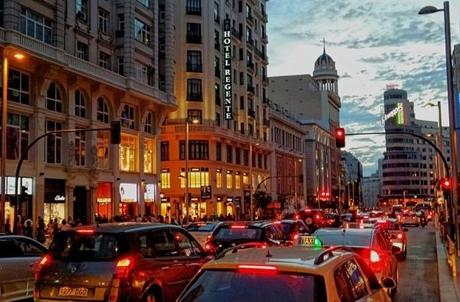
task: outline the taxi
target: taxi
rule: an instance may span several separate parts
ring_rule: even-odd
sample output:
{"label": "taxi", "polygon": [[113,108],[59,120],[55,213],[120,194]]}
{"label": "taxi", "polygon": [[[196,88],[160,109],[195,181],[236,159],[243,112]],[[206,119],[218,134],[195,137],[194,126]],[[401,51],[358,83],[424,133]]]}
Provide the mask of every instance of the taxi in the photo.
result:
{"label": "taxi", "polygon": [[390,278],[384,278],[381,285],[372,271],[360,256],[339,246],[324,249],[318,239],[311,236],[298,236],[298,246],[290,247],[267,247],[243,249],[234,248],[228,250],[220,256],[204,265],[180,295],[177,301],[217,301],[221,302],[234,301],[261,301],[268,302],[275,301],[292,302],[303,301],[310,302],[345,301],[392,301],[384,288],[394,288],[396,282]]}

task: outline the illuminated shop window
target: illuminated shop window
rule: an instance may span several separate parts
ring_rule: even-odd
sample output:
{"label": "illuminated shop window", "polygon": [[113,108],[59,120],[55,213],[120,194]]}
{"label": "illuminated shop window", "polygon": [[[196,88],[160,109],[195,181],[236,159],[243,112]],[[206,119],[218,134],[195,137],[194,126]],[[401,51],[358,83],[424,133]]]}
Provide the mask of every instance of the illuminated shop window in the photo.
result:
{"label": "illuminated shop window", "polygon": [[226,188],[228,189],[232,189],[233,187],[233,178],[232,171],[227,171],[226,178]]}
{"label": "illuminated shop window", "polygon": [[241,187],[241,175],[237,172],[235,176],[235,189],[240,189]]}
{"label": "illuminated shop window", "polygon": [[218,169],[216,171],[216,188],[222,188],[222,170]]}
{"label": "illuminated shop window", "polygon": [[121,143],[119,149],[120,154],[119,156],[120,166],[120,170],[130,172],[135,172],[137,169],[137,154],[138,150],[137,145],[137,138],[134,136],[125,134],[121,134]]}
{"label": "illuminated shop window", "polygon": [[[189,181],[189,188],[201,188],[201,186],[208,186],[209,184],[209,175],[208,168],[190,168],[189,171],[188,175]],[[181,169],[180,176],[181,188],[185,188],[185,169]]]}
{"label": "illuminated shop window", "polygon": [[78,166],[85,166],[86,152],[86,136],[85,132],[83,132],[77,131],[79,132],[75,132],[75,146],[74,144],[75,150],[75,164]]}
{"label": "illuminated shop window", "polygon": [[245,185],[249,185],[249,178],[246,172],[245,174],[244,172],[243,177],[243,184]]}
{"label": "illuminated shop window", "polygon": [[170,173],[168,169],[162,169],[161,172],[161,187],[162,189],[166,189],[170,188]]}
{"label": "illuminated shop window", "polygon": [[154,141],[150,139],[145,139],[144,142],[144,173],[153,173],[154,152]]}

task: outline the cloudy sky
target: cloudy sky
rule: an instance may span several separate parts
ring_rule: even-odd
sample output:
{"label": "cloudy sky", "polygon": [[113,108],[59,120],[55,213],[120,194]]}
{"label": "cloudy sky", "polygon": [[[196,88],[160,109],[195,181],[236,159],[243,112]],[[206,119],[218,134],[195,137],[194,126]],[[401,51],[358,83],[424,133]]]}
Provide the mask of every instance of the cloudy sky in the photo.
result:
{"label": "cloudy sky", "polygon": [[[383,93],[387,84],[395,84],[408,91],[409,100],[414,101],[416,118],[437,121],[437,108],[427,107],[427,103],[436,103],[439,99],[442,104],[444,126],[448,122],[445,65],[443,12],[422,16],[417,14],[421,7],[432,5],[442,8],[443,2],[438,0],[271,0],[267,3],[267,11],[269,22],[267,26],[269,66],[268,73],[271,76],[312,73],[315,61],[322,52],[322,38],[326,38],[326,51],[335,61],[339,76],[339,93],[342,99],[341,124],[349,132],[382,131]],[[377,161],[382,155],[385,143],[383,135],[370,137],[347,137],[347,150],[356,155],[363,165],[365,175],[369,175],[377,170]],[[452,45],[460,43],[460,1],[450,1]]]}

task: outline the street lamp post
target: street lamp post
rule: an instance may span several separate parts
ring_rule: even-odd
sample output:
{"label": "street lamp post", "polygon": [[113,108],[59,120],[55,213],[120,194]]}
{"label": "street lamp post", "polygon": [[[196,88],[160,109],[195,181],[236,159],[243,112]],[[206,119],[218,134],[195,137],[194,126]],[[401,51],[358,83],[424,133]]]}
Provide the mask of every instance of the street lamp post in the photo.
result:
{"label": "street lamp post", "polygon": [[[451,210],[452,215],[451,220],[451,225],[455,226],[454,231],[455,235],[457,232],[456,218],[457,212],[458,182],[457,167],[458,163],[457,160],[458,156],[457,143],[456,119],[455,121],[456,107],[454,102],[453,79],[451,49],[450,17],[449,5],[449,1],[444,1],[442,10],[432,6],[423,7],[419,12],[420,15],[436,13],[437,12],[444,11],[445,48],[446,64],[447,87],[448,89],[449,119],[451,149],[451,174],[454,179],[453,191],[450,195],[452,209]],[[460,240],[456,240],[457,244],[457,249],[459,249]]]}
{"label": "street lamp post", "polygon": [[185,181],[185,194],[184,201],[186,209],[186,214],[185,221],[188,222],[189,216],[190,207],[189,188],[189,175],[188,177],[189,170],[188,166],[189,156],[189,142],[190,122],[192,122],[192,124],[198,124],[200,121],[197,119],[191,119],[187,117],[186,119],[185,128]]}

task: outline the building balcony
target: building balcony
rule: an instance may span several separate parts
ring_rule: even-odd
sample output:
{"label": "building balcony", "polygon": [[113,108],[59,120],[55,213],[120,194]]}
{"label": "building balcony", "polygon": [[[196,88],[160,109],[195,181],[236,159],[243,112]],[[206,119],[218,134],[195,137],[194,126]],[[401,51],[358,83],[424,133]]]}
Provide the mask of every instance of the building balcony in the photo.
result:
{"label": "building balcony", "polygon": [[185,71],[190,72],[202,72],[202,64],[195,64],[187,63],[187,70]]}
{"label": "building balcony", "polygon": [[253,95],[255,92],[255,87],[253,85],[249,84],[247,86],[247,91],[252,93]]}
{"label": "building balcony", "polygon": [[265,53],[260,50],[256,48],[254,51],[255,55],[265,61],[267,61],[267,57]]}
{"label": "building balcony", "polygon": [[252,25],[254,22],[254,16],[252,14],[248,14],[247,17],[247,21],[251,23]]}
{"label": "building balcony", "polygon": [[187,6],[186,9],[186,14],[188,15],[192,15],[201,16],[201,7],[197,7]]}
{"label": "building balcony", "polygon": [[250,38],[249,37],[246,41],[247,45],[251,46],[251,48],[254,48],[254,40]]}
{"label": "building balcony", "polygon": [[187,35],[186,41],[188,42],[186,43],[195,44],[200,44],[202,43],[202,39],[201,35]]}
{"label": "building balcony", "polygon": [[221,44],[219,42],[215,42],[215,44],[214,45],[216,50],[221,51]]}
{"label": "building balcony", "polygon": [[214,19],[215,23],[220,24],[220,16],[214,16]]}
{"label": "building balcony", "polygon": [[187,96],[187,100],[190,101],[202,101],[203,97],[202,99],[202,94],[188,94]]}
{"label": "building balcony", "polygon": [[241,40],[242,35],[236,28],[232,28],[232,35],[239,40]]}
{"label": "building balcony", "polygon": [[251,109],[248,109],[248,116],[255,118],[255,110]]}
{"label": "building balcony", "polygon": [[266,119],[263,119],[263,125],[267,127],[271,126],[270,125],[270,120]]}
{"label": "building balcony", "polygon": [[252,62],[247,62],[247,66],[248,70],[252,71],[253,73],[254,71],[254,63]]}
{"label": "building balcony", "polygon": [[80,59],[73,55],[65,52],[65,50],[53,46],[13,30],[9,30],[0,28],[0,43],[13,47],[17,46],[32,55],[63,67],[69,71],[100,82],[122,90],[132,90],[143,95],[153,98],[167,105],[171,105],[176,103],[175,98],[156,88],[143,83],[136,79],[132,78],[128,78],[91,62]]}

